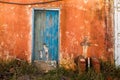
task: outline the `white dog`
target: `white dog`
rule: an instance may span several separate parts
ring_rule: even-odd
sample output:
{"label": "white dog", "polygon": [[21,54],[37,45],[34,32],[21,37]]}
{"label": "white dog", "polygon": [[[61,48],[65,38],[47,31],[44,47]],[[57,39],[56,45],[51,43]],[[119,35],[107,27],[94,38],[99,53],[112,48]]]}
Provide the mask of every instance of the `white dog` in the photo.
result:
{"label": "white dog", "polygon": [[45,53],[46,60],[48,61],[49,57],[49,53],[48,50],[49,50],[45,43],[44,42],[43,46]]}

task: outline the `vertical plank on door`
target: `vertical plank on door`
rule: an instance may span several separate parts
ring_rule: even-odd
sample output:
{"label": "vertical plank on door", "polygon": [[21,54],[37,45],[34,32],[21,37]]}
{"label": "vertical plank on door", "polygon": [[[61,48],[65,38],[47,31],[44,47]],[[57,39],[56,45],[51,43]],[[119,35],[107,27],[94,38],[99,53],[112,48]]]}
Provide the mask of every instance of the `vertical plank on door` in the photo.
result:
{"label": "vertical plank on door", "polygon": [[55,11],[50,10],[46,11],[46,22],[45,35],[44,40],[45,42],[43,43],[46,43],[49,49],[49,55],[51,60],[58,60],[58,11]]}
{"label": "vertical plank on door", "polygon": [[43,48],[42,44],[43,46],[43,30],[45,26],[45,11],[43,11],[35,10],[35,19],[34,17],[35,21],[34,19],[35,24],[34,25],[34,31],[35,29],[34,33],[35,31],[34,36],[34,50],[35,60],[40,60],[40,50],[44,49]]}

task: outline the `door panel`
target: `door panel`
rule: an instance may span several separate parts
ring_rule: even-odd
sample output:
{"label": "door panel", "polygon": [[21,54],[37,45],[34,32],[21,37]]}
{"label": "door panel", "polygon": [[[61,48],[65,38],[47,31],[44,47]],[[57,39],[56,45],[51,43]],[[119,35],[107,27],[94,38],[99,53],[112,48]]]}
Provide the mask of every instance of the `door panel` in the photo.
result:
{"label": "door panel", "polygon": [[49,60],[53,60],[58,61],[58,39],[59,41],[58,36],[58,23],[59,15],[59,11],[55,10],[35,10],[34,13],[34,33],[35,31],[34,36],[34,51],[33,56],[34,54],[34,60],[45,60],[43,61],[47,60],[46,55],[46,54],[45,50],[44,45],[48,48],[48,58]]}
{"label": "door panel", "polygon": [[57,48],[58,44],[58,11],[53,11],[55,12],[51,11],[47,11],[46,14],[46,26],[45,30],[46,28],[45,33],[46,37],[45,35],[44,40],[45,42],[43,43],[46,43],[49,48],[49,53],[50,59],[55,60],[59,59],[58,58],[58,53],[57,55],[58,51],[58,46]]}

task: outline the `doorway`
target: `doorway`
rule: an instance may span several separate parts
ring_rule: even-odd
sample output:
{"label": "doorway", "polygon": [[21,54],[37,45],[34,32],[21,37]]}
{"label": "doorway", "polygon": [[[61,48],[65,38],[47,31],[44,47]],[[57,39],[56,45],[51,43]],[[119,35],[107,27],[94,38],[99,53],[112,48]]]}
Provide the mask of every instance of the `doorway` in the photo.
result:
{"label": "doorway", "polygon": [[33,26],[34,31],[32,32],[34,32],[33,37],[33,49],[32,60],[35,61],[35,60],[40,61],[54,61],[52,62],[56,63],[58,62],[59,52],[59,10],[50,10],[34,9],[33,14],[34,14],[33,17],[34,17]]}

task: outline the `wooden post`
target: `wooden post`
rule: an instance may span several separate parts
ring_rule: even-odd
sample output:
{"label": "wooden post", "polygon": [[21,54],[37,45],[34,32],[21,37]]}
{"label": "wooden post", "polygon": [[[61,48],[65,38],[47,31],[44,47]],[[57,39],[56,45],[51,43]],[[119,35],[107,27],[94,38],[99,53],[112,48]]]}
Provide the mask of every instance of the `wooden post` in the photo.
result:
{"label": "wooden post", "polygon": [[92,58],[92,66],[96,73],[100,73],[100,63],[98,59],[96,58]]}
{"label": "wooden post", "polygon": [[85,72],[86,70],[86,62],[85,58],[79,58],[78,61],[78,66],[79,74],[81,74]]}

